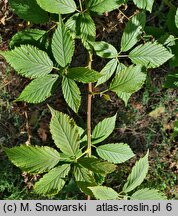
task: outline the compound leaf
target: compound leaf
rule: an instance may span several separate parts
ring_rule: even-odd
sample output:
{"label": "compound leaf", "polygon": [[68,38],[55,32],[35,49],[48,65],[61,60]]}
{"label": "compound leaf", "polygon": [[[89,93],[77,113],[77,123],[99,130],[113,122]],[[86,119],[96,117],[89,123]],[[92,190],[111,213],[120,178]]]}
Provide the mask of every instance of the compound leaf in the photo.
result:
{"label": "compound leaf", "polygon": [[40,7],[46,11],[51,12],[49,13],[63,14],[67,14],[75,12],[76,8],[76,5],[74,0],[36,0]]}
{"label": "compound leaf", "polygon": [[55,149],[45,146],[46,147],[34,146],[20,145],[22,146],[11,148],[5,148],[5,151],[9,158],[12,162],[15,165],[20,168],[24,171],[31,173],[42,173],[48,171],[54,167],[59,161],[60,160],[60,156],[58,152]]}
{"label": "compound leaf", "polygon": [[104,41],[101,41],[97,42],[90,42],[90,43],[93,47],[97,55],[103,58],[114,58],[118,56],[118,53],[115,47],[108,43]]}
{"label": "compound leaf", "polygon": [[8,0],[10,6],[19,17],[25,20],[30,21],[33,23],[37,23],[36,24],[48,22],[49,19],[48,14],[48,13],[40,8],[36,1],[37,0]]}
{"label": "compound leaf", "polygon": [[63,77],[62,84],[62,89],[64,97],[67,103],[72,110],[76,113],[77,113],[81,103],[81,95],[80,90],[74,80],[70,79],[66,77]]}
{"label": "compound leaf", "polygon": [[153,189],[146,188],[139,190],[135,192],[135,193],[131,195],[130,199],[133,200],[165,200],[167,199],[165,195],[157,190]]}
{"label": "compound leaf", "polygon": [[74,41],[68,30],[66,28],[61,19],[60,20],[59,24],[57,28],[58,29],[56,29],[52,39],[52,52],[56,61],[61,67],[65,67],[71,62],[74,51]]}
{"label": "compound leaf", "polygon": [[97,71],[92,70],[88,68],[82,67],[73,67],[75,68],[71,68],[68,70],[67,77],[71,79],[75,80],[79,82],[85,83],[94,82],[98,80],[101,76]]}
{"label": "compound leaf", "polygon": [[122,163],[128,160],[134,156],[134,154],[131,149],[127,144],[121,143],[114,143],[112,144],[108,144],[102,145],[96,148],[96,150],[99,156],[103,159],[113,163]]}
{"label": "compound leaf", "polygon": [[106,118],[98,123],[95,127],[93,131],[92,132],[92,144],[96,144],[101,142],[107,138],[113,131],[115,127],[116,117],[118,115],[114,115],[114,116],[107,118]]}
{"label": "compound leaf", "polygon": [[79,146],[80,136],[77,125],[75,123],[73,119],[69,119],[71,118],[67,115],[61,112],[55,110],[50,107],[51,112],[52,116],[50,124],[50,129],[52,136],[53,139],[57,147],[65,154],[75,158],[79,150]]}
{"label": "compound leaf", "polygon": [[96,186],[92,187],[88,187],[92,192],[96,198],[96,199],[101,200],[116,200],[118,197],[118,193],[116,191],[109,187],[103,186]]}
{"label": "compound leaf", "polygon": [[20,95],[16,100],[17,101],[25,101],[29,103],[38,103],[42,102],[47,99],[47,98],[51,96],[53,87],[57,80],[59,76],[55,74],[50,74],[52,75],[46,75],[41,78],[37,78],[31,81],[30,84],[27,85]]}
{"label": "compound leaf", "polygon": [[43,76],[49,73],[50,73],[53,68],[53,63],[50,59],[46,52],[42,51],[35,47],[30,45],[22,45],[19,47],[17,47],[13,50],[5,52],[2,52],[0,53],[7,61],[17,72],[19,74],[26,77],[31,78],[35,78]]}
{"label": "compound leaf", "polygon": [[65,181],[63,180],[70,170],[70,164],[65,164],[61,166],[59,166],[53,169],[46,174],[35,184],[34,189],[35,193],[42,195],[54,195],[58,193],[63,187],[65,185]]}
{"label": "compound leaf", "polygon": [[144,12],[141,12],[137,14],[130,19],[125,28],[124,31],[121,41],[121,51],[124,52],[128,51],[130,49],[140,40],[140,36],[145,25],[146,17]]}
{"label": "compound leaf", "polygon": [[150,152],[147,152],[147,154],[142,158],[138,161],[136,163],[132,169],[131,174],[128,176],[127,181],[124,185],[123,188],[123,192],[127,193],[133,190],[143,182],[147,174],[149,165],[148,162],[148,154]]}
{"label": "compound leaf", "polygon": [[98,79],[96,86],[100,85],[101,84],[106,82],[113,74],[116,69],[117,65],[117,59],[113,59],[109,61],[101,71],[100,73],[102,76],[102,77]]}
{"label": "compound leaf", "polygon": [[152,43],[153,42],[147,42],[147,43],[140,45],[135,48],[129,53],[129,57],[132,61],[135,64],[139,64],[148,68],[154,68],[158,67],[163,64],[168,60],[174,56],[162,45],[156,42]]}
{"label": "compound leaf", "polygon": [[151,13],[154,1],[155,0],[133,0],[134,4],[139,8],[141,9],[145,9]]}
{"label": "compound leaf", "polygon": [[127,0],[88,0],[86,4],[86,6],[89,10],[99,13],[97,14],[101,14],[105,12],[109,12],[113,10],[118,8],[123,4],[127,2]]}

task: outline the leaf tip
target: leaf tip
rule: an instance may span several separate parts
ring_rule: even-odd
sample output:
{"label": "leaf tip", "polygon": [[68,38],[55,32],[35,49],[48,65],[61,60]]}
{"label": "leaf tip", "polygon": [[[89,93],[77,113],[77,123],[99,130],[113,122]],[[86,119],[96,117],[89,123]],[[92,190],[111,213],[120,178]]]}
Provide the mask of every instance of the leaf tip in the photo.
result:
{"label": "leaf tip", "polygon": [[47,106],[49,109],[52,115],[53,116],[55,112],[55,108],[54,110],[48,103]]}

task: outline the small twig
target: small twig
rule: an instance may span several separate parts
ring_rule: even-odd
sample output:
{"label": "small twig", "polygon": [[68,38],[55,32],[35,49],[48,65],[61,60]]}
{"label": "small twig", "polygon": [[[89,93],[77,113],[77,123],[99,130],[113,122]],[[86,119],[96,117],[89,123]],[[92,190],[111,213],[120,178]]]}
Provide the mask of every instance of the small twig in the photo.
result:
{"label": "small twig", "polygon": [[0,89],[2,89],[7,86],[14,81],[11,81],[13,80],[9,81],[5,84],[1,86],[0,85]]}
{"label": "small twig", "polygon": [[129,20],[129,16],[128,18],[119,8],[119,12],[128,20]]}
{"label": "small twig", "polygon": [[26,120],[26,125],[25,123],[27,132],[27,137],[28,137],[26,142],[25,143],[27,146],[31,144],[31,136],[32,138],[31,134],[30,123],[29,125],[28,114],[26,110],[25,109],[24,113]]}
{"label": "small twig", "polygon": [[55,25],[54,25],[45,33],[48,33],[52,30],[57,26],[57,23],[55,22],[54,21]]}

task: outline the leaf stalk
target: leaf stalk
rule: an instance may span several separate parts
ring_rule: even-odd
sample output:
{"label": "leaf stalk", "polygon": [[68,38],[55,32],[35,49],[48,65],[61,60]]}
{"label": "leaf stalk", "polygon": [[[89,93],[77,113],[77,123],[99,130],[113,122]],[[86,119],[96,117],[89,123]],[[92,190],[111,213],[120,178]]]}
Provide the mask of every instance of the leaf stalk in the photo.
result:
{"label": "leaf stalk", "polygon": [[79,0],[79,3],[81,12],[83,12],[82,2],[83,1]]}

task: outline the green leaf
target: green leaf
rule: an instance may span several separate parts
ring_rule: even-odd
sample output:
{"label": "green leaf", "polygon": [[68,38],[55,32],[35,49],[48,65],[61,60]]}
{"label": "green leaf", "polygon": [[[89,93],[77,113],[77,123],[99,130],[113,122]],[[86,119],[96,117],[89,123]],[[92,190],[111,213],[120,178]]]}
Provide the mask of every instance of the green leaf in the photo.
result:
{"label": "green leaf", "polygon": [[73,172],[74,176],[76,181],[85,182],[94,183],[95,181],[94,177],[89,173],[89,170],[83,167],[79,164],[75,164]]}
{"label": "green leaf", "polygon": [[167,47],[168,49],[170,47],[175,46],[176,42],[175,44],[175,37],[174,36],[169,34],[170,33],[165,33],[165,34],[161,36],[158,40],[158,42]]}
{"label": "green leaf", "polygon": [[67,14],[75,12],[76,8],[76,5],[74,0],[36,0],[40,7],[46,11],[51,12],[49,13],[63,14]]}
{"label": "green leaf", "polygon": [[98,173],[94,173],[94,177],[97,185],[103,185],[106,179],[106,176],[104,176]]}
{"label": "green leaf", "polygon": [[90,15],[91,14],[86,13],[82,13],[82,15],[81,13],[78,20],[79,24],[78,23],[79,27],[79,34],[83,44],[86,49],[90,50],[91,48],[89,44],[90,41],[95,41],[96,33],[96,27],[94,22]]}
{"label": "green leaf", "polygon": [[59,76],[55,74],[50,74],[52,75],[46,75],[41,78],[34,79],[34,80],[30,82],[31,83],[27,85],[20,95],[16,100],[17,101],[25,101],[29,103],[38,103],[42,102],[47,99],[47,98],[51,96],[53,87],[57,80]]}
{"label": "green leaf", "polygon": [[72,80],[67,78],[68,77],[63,77],[62,84],[62,89],[64,97],[67,103],[72,110],[76,113],[78,113],[79,108],[81,103],[81,94],[80,90],[75,82],[75,81]]}
{"label": "green leaf", "polygon": [[103,186],[97,186],[93,187],[88,187],[93,193],[96,198],[96,199],[101,200],[115,200],[117,199],[119,194],[116,191],[109,187]]}
{"label": "green leaf", "polygon": [[90,42],[90,43],[93,47],[97,55],[103,58],[114,58],[118,56],[118,53],[114,46],[112,46],[112,45],[108,43],[103,41],[98,41],[100,42]]}
{"label": "green leaf", "polygon": [[169,32],[170,33],[174,35],[177,35],[178,37],[178,29],[176,25],[176,19],[175,19],[177,15],[177,9],[176,7],[172,5],[170,8],[166,18],[166,22]]}
{"label": "green leaf", "polygon": [[70,17],[65,24],[66,28],[69,30],[71,35],[73,39],[77,36],[79,35],[79,24],[80,26],[79,21],[79,16],[80,14],[78,13],[76,13]]}
{"label": "green leaf", "polygon": [[80,190],[85,194],[93,197],[93,193],[92,192],[88,187],[97,186],[97,184],[95,183],[89,182],[80,181],[76,182]]}
{"label": "green leaf", "polygon": [[69,32],[66,28],[62,21],[60,19],[60,22],[58,26],[53,35],[52,42],[52,52],[56,61],[61,67],[65,67],[71,62],[73,54],[74,54],[74,41],[72,38],[72,37]]}
{"label": "green leaf", "polygon": [[93,196],[93,195],[89,189],[87,188],[90,186],[97,186],[97,185],[94,178],[90,173],[89,170],[83,167],[79,164],[75,164],[73,172],[75,179],[77,183],[77,184],[81,190],[83,192],[88,195]]}
{"label": "green leaf", "polygon": [[89,0],[87,1],[86,2],[86,7],[90,10],[94,12],[98,12],[96,13],[101,14],[105,12],[109,12],[113,10],[118,8],[123,4],[127,2],[127,0]]}
{"label": "green leaf", "polygon": [[164,87],[167,88],[178,88],[178,71],[174,72],[172,72],[167,74],[166,81],[165,80]]}
{"label": "green leaf", "polygon": [[128,93],[130,94],[135,92],[139,90],[142,86],[146,78],[146,76],[145,74],[141,72],[141,68],[142,69],[140,65],[135,66],[131,65],[125,70],[119,72],[112,81],[110,85],[110,90],[115,92],[119,94],[118,95],[122,92],[124,93]]}
{"label": "green leaf", "polygon": [[88,68],[82,67],[73,67],[75,68],[71,68],[68,70],[67,77],[71,79],[75,80],[79,82],[85,83],[94,82],[98,80],[101,76],[97,71],[92,70]]}
{"label": "green leaf", "polygon": [[128,69],[127,68],[123,63],[119,62],[117,66],[116,73],[117,74],[124,70]]}
{"label": "green leaf", "polygon": [[[177,135],[178,137],[178,121],[175,121],[174,124],[173,128],[174,127],[173,129],[172,138],[174,141],[176,138]],[[178,85],[177,84],[177,86],[178,86]]]}
{"label": "green leaf", "polygon": [[79,150],[79,144],[80,137],[79,133],[78,128],[75,123],[73,119],[69,119],[71,118],[67,115],[61,112],[55,110],[50,107],[52,118],[50,124],[50,129],[52,136],[53,139],[57,147],[65,154],[71,156],[75,158]]}
{"label": "green leaf", "polygon": [[86,41],[94,41],[96,36],[96,27],[94,22],[90,15],[91,14],[85,13],[81,14],[80,13],[79,20],[80,26],[80,30],[81,38]]}
{"label": "green leaf", "polygon": [[128,51],[130,49],[140,40],[143,29],[144,28],[146,19],[145,12],[141,12],[137,14],[130,19],[125,28],[124,31],[121,41],[121,51],[124,52]]}
{"label": "green leaf", "polygon": [[106,101],[110,101],[111,102],[112,101],[110,95],[108,94],[103,94],[102,92],[102,96]]}
{"label": "green leaf", "polygon": [[167,199],[165,195],[161,193],[157,190],[153,189],[145,188],[137,191],[133,194],[132,195],[130,198],[132,200],[165,200]]}
{"label": "green leaf", "polygon": [[101,161],[100,159],[94,158],[80,158],[78,161],[79,165],[80,163],[81,165],[89,170],[90,170],[95,173],[98,173],[104,176],[108,174],[109,173],[113,172],[116,168],[117,167],[113,164],[105,161]]}
{"label": "green leaf", "polygon": [[48,18],[48,13],[42,10],[37,3],[36,0],[8,0],[10,6],[19,17],[25,20],[30,21],[33,23],[39,24],[40,23],[44,23],[48,22],[49,16]]}
{"label": "green leaf", "polygon": [[123,192],[126,193],[127,193],[133,190],[143,182],[147,174],[149,165],[148,162],[148,154],[150,152],[147,152],[147,154],[142,158],[138,161],[136,163],[132,169],[131,174],[128,176],[127,181],[124,185],[123,188]]}
{"label": "green leaf", "polygon": [[125,105],[126,107],[127,105],[129,100],[132,94],[133,93],[128,93],[120,91],[117,91],[116,93],[118,97],[122,99],[124,101]]}
{"label": "green leaf", "polygon": [[155,0],[133,0],[134,4],[139,8],[141,9],[145,9],[151,13],[154,1]]}
{"label": "green leaf", "polygon": [[5,148],[5,151],[9,158],[12,162],[15,165],[20,168],[24,171],[31,173],[42,173],[48,171],[54,167],[59,161],[60,160],[60,156],[58,152],[55,149],[45,146],[46,147],[34,146],[20,145],[22,146],[11,148]]}
{"label": "green leaf", "polygon": [[117,59],[113,59],[109,61],[101,71],[100,73],[102,76],[102,77],[98,79],[98,81],[96,85],[97,86],[101,84],[106,82],[113,74],[116,69],[117,65]]}
{"label": "green leaf", "polygon": [[107,118],[106,118],[98,123],[95,127],[93,131],[92,132],[92,144],[96,144],[101,142],[107,138],[113,131],[115,127],[116,117],[118,115],[114,115],[114,116]]}
{"label": "green leaf", "polygon": [[59,153],[60,155],[60,161],[63,162],[69,163],[74,162],[74,158],[71,157],[73,156],[66,155],[63,153]]}
{"label": "green leaf", "polygon": [[19,46],[23,44],[27,44],[36,45],[38,40],[42,38],[46,32],[47,31],[36,29],[25,29],[27,30],[23,30],[18,32],[12,37],[10,42],[9,45],[11,49],[15,47],[15,46]]}
{"label": "green leaf", "polygon": [[53,63],[48,56],[46,52],[42,51],[35,47],[30,45],[23,45],[20,47],[18,47],[13,50],[5,52],[1,52],[1,53],[7,61],[17,72],[19,74],[23,76],[31,78],[35,78],[43,76],[49,73],[50,73],[53,68]]}
{"label": "green leaf", "polygon": [[178,9],[177,7],[175,18],[175,24],[178,29]]}
{"label": "green leaf", "polygon": [[81,142],[86,142],[87,140],[86,128],[85,130],[82,128],[78,126],[78,128],[80,136],[80,142],[83,143]]}
{"label": "green leaf", "polygon": [[[124,101],[125,105],[126,107],[127,105],[129,100],[132,94],[130,93],[123,92],[121,91],[117,91],[117,93],[116,93],[119,98],[120,98]],[[127,67],[123,64],[119,62],[116,70],[116,75],[122,71],[127,69]]]}
{"label": "green leaf", "polygon": [[162,29],[158,27],[152,26],[150,26],[146,25],[144,29],[144,30],[147,35],[151,35],[152,36],[156,39],[160,38],[164,33],[165,35],[165,31]]}
{"label": "green leaf", "polygon": [[61,166],[59,166],[53,169],[48,173],[43,176],[35,185],[34,189],[35,193],[42,195],[54,195],[58,193],[63,187],[65,185],[65,181],[63,180],[70,170],[70,164],[65,164]]}
{"label": "green leaf", "polygon": [[134,154],[131,149],[127,144],[120,143],[116,143],[114,144],[108,144],[102,145],[96,148],[96,150],[99,156],[103,159],[113,163],[122,163],[128,160],[134,156]]}
{"label": "green leaf", "polygon": [[129,57],[132,61],[135,64],[139,64],[148,68],[154,68],[158,67],[163,64],[171,58],[174,56],[162,45],[156,42],[152,43],[153,42],[147,42],[147,43],[140,45],[135,48],[129,53]]}
{"label": "green leaf", "polygon": [[176,41],[175,40],[175,45],[171,47],[171,50],[174,56],[169,60],[169,63],[170,67],[177,67],[178,65],[178,42]]}

